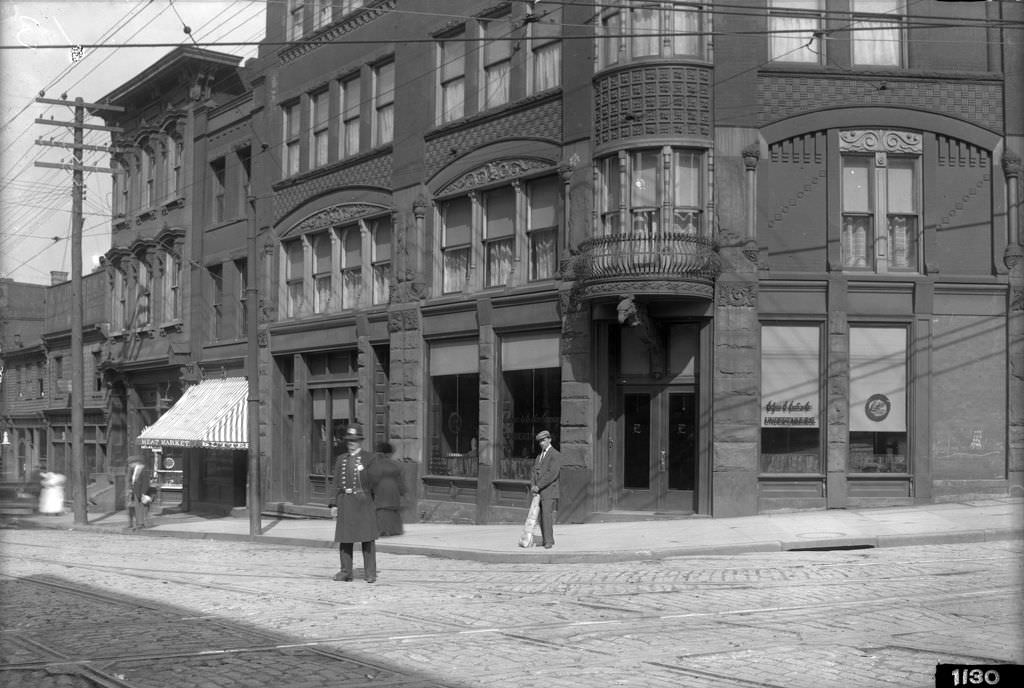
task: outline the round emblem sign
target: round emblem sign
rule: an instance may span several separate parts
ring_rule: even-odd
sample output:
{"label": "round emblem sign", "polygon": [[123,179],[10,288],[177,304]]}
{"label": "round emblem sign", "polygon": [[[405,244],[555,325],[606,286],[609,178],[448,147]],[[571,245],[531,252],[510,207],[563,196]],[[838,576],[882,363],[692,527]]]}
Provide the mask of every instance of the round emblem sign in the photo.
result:
{"label": "round emblem sign", "polygon": [[175,465],[175,460],[171,457],[165,457],[163,461],[163,466],[165,470],[170,470],[174,469]]}
{"label": "round emblem sign", "polygon": [[869,398],[865,404],[865,413],[868,418],[875,422],[881,422],[889,415],[892,405],[888,397],[882,394],[874,394]]}

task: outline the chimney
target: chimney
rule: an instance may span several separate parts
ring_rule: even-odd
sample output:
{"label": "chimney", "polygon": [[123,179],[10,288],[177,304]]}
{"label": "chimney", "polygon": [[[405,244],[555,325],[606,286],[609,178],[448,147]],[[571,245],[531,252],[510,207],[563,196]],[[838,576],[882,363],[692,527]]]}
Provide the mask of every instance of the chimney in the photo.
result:
{"label": "chimney", "polygon": [[51,286],[59,284],[68,281],[69,277],[68,272],[64,271],[50,271]]}

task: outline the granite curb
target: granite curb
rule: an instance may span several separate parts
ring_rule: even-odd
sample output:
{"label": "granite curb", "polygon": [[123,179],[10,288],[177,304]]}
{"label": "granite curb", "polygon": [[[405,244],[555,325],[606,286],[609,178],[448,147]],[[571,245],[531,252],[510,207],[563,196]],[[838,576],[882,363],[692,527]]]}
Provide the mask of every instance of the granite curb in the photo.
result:
{"label": "granite curb", "polygon": [[[389,539],[378,540],[377,552],[404,555],[413,555],[489,563],[611,563],[631,561],[646,561],[689,556],[714,556],[791,551],[855,549],[965,543],[1024,539],[1024,527],[1014,527],[938,532],[927,532],[870,536],[848,535],[810,539],[770,539],[711,545],[705,544],[632,548],[610,545],[608,550],[546,550],[538,548],[490,549],[484,543],[471,547],[465,547],[394,542]],[[271,545],[322,548],[335,548],[335,543],[329,540],[310,537],[267,535],[252,536],[247,533],[220,532],[213,530],[185,530],[166,525],[135,531],[122,526],[106,525],[69,525],[65,522],[37,517],[18,522],[15,527],[42,528],[122,535],[208,540],[251,542]]]}

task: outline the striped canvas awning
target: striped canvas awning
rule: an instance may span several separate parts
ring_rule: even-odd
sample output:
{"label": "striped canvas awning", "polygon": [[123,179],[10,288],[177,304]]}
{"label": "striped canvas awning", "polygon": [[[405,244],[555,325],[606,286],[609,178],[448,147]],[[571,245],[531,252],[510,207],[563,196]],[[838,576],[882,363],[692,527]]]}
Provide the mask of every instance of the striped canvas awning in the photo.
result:
{"label": "striped canvas awning", "polygon": [[248,449],[247,411],[248,379],[238,377],[203,381],[187,389],[180,399],[152,425],[145,428],[138,438],[141,448],[149,448],[166,446],[197,447],[220,449]]}

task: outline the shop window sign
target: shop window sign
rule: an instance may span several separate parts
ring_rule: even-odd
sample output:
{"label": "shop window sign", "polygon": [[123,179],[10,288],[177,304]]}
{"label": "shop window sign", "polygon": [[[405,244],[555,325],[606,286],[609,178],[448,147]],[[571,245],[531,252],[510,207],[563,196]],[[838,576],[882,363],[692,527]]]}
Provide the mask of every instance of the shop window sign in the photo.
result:
{"label": "shop window sign", "polygon": [[766,473],[821,473],[820,424],[820,328],[816,325],[763,325],[761,341],[761,472]]}

